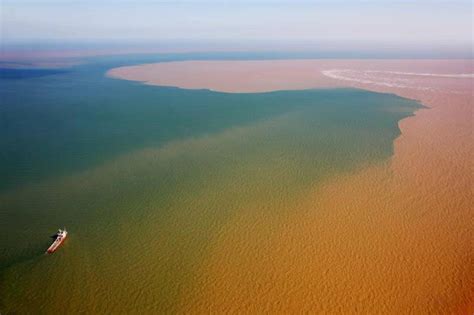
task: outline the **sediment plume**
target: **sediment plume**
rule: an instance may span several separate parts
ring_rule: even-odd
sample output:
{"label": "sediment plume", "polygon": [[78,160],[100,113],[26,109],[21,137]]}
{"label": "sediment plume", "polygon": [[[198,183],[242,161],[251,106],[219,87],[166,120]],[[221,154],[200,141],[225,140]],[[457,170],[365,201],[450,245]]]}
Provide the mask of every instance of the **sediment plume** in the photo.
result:
{"label": "sediment plume", "polygon": [[395,140],[393,157],[385,163],[365,167],[351,174],[333,178],[309,191],[305,197],[296,201],[284,217],[269,219],[250,208],[223,227],[208,259],[204,264],[194,287],[183,293],[182,313],[213,312],[261,312],[284,313],[299,311],[329,313],[394,313],[470,314],[474,311],[473,222],[472,124],[474,67],[472,60],[280,60],[276,61],[190,61],[143,65],[113,69],[108,74],[113,77],[141,81],[149,84],[240,93],[331,87],[351,87],[393,94],[420,101],[426,107],[400,122],[401,136]]}

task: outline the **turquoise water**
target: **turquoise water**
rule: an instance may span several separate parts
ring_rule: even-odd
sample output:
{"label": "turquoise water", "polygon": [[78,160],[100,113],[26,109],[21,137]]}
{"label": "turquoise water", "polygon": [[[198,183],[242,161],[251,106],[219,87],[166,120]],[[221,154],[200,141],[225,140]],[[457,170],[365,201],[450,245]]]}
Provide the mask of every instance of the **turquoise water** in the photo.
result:
{"label": "turquoise water", "polygon": [[[392,154],[393,141],[399,134],[398,121],[412,114],[419,104],[395,96],[350,89],[290,91],[250,94],[236,94],[149,86],[105,77],[105,72],[114,66],[153,61],[160,57],[106,57],[91,59],[64,72],[19,75],[1,80],[0,133],[0,240],[1,310],[27,312],[37,310],[48,313],[64,310],[90,312],[142,312],[175,311],[184,289],[192,288],[194,276],[219,230],[229,218],[255,206],[266,216],[276,216],[296,198],[327,178],[388,158]],[[64,224],[71,233],[67,244],[53,256],[42,255],[51,240],[47,237]],[[166,60],[192,58],[192,56],[170,56]]]}

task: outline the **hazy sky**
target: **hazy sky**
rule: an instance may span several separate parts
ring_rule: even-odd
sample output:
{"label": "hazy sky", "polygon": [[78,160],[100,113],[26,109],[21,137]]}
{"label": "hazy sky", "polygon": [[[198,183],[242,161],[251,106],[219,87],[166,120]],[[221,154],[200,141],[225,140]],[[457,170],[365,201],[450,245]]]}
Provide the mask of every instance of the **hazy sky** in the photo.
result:
{"label": "hazy sky", "polygon": [[296,0],[238,0],[232,1],[202,0],[174,1],[132,0],[0,0],[2,42],[50,40],[56,41],[69,40],[122,40],[149,41],[177,39],[212,40],[241,40],[346,41],[386,42],[401,43],[441,43],[445,45],[466,45],[472,41],[472,0],[316,0],[312,1]]}

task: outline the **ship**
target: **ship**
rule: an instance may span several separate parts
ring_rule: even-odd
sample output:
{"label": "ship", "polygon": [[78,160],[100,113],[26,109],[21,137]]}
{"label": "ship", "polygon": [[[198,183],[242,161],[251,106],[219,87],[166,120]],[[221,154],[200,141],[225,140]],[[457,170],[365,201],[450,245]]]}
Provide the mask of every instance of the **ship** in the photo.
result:
{"label": "ship", "polygon": [[55,239],[53,243],[51,245],[47,250],[47,253],[50,254],[55,252],[61,245],[65,240],[67,236],[68,233],[65,228],[63,229],[59,229],[57,233],[56,233],[54,237]]}

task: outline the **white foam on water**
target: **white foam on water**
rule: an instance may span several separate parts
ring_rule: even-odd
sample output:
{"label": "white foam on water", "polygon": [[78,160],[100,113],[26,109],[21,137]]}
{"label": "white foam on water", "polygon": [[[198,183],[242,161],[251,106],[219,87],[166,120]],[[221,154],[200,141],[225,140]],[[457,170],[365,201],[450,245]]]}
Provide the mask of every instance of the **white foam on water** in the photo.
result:
{"label": "white foam on water", "polygon": [[411,76],[427,76],[432,77],[453,78],[474,78],[474,74],[470,73],[452,74],[448,74],[428,73],[419,73],[409,72],[389,71],[368,70],[365,72],[372,73],[384,73],[400,75]]}
{"label": "white foam on water", "polygon": [[[329,70],[323,70],[322,74],[328,77],[339,80],[356,82],[365,84],[401,88],[407,88],[421,90],[434,90],[433,88],[420,86],[420,81],[415,82],[411,79],[406,78],[407,76],[424,77],[456,78],[461,79],[470,79],[474,78],[474,74],[463,73],[459,74],[448,74],[426,73],[403,72],[397,71],[362,70],[342,69],[333,69]],[[404,78],[389,76],[383,76],[383,74],[405,76]]]}
{"label": "white foam on water", "polygon": [[339,80],[348,81],[366,84],[390,87],[403,88],[409,88],[423,90],[433,90],[432,88],[426,87],[422,87],[418,85],[412,84],[413,82],[410,80],[397,78],[393,78],[375,77],[374,75],[370,75],[371,72],[367,71],[359,71],[347,69],[333,69],[329,70],[323,70],[322,74],[330,78]]}

